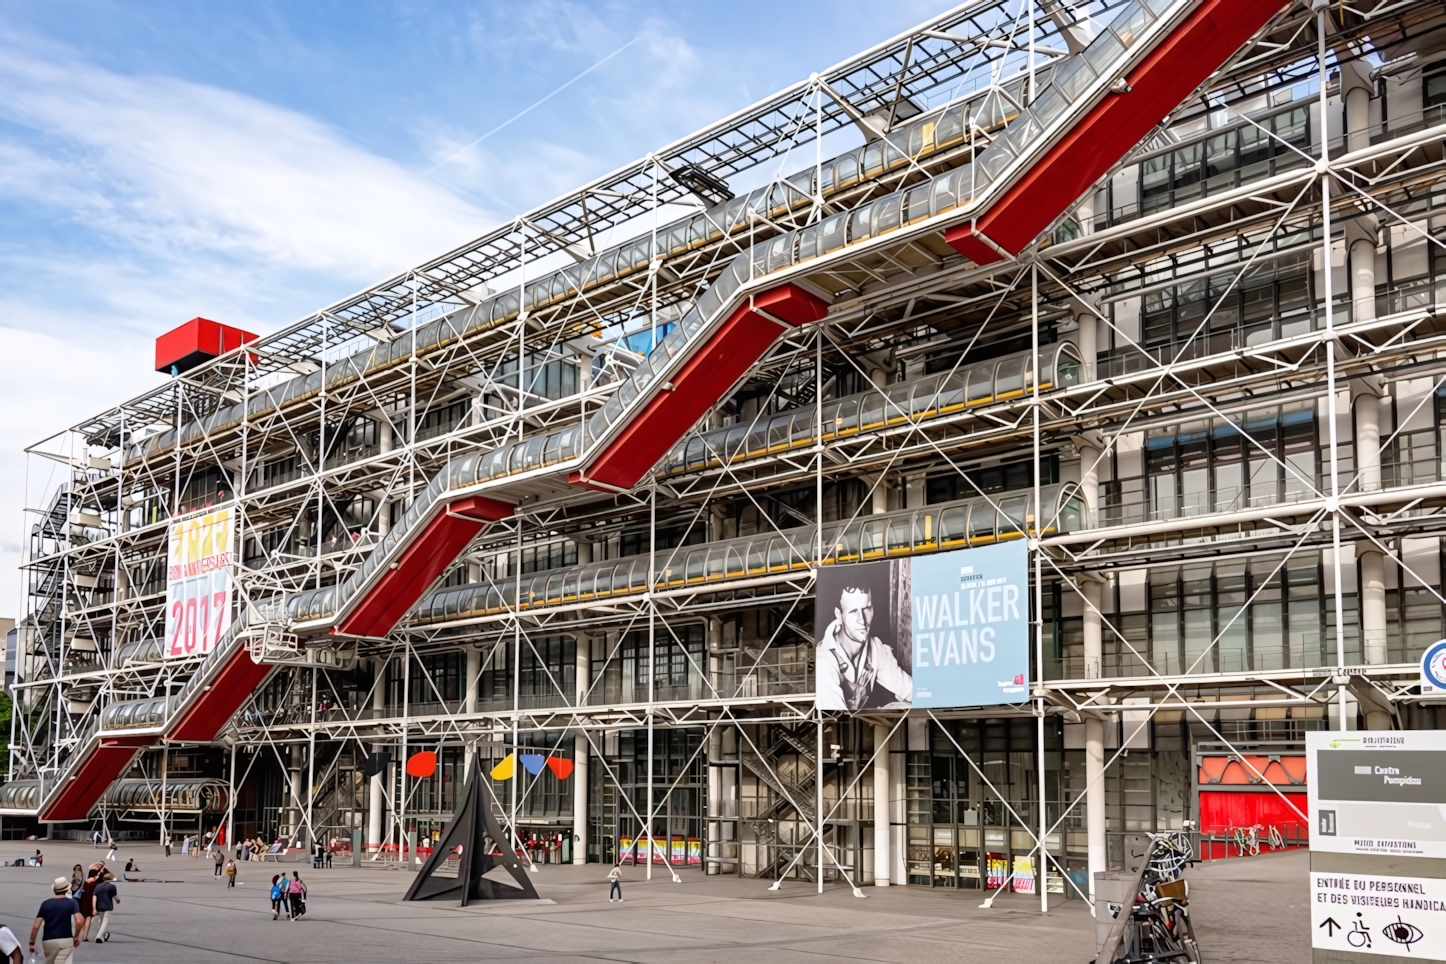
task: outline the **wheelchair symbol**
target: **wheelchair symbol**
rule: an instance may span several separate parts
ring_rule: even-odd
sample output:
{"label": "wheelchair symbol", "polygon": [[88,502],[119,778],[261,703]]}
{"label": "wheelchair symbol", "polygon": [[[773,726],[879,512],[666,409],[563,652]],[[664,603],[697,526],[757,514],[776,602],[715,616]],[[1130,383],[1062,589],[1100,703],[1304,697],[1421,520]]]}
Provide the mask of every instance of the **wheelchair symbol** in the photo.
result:
{"label": "wheelchair symbol", "polygon": [[1370,931],[1360,919],[1362,915],[1358,912],[1351,931],[1347,935],[1347,940],[1353,947],[1362,948],[1368,948],[1372,947]]}

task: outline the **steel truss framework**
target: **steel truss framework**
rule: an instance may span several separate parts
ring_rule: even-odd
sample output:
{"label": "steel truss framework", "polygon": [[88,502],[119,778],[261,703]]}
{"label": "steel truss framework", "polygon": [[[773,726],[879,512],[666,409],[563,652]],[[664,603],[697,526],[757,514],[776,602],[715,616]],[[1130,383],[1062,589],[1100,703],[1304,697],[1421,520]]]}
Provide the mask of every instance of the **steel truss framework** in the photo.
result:
{"label": "steel truss framework", "polygon": [[[1438,424],[1433,400],[1446,382],[1446,331],[1436,290],[1377,278],[1377,251],[1442,249],[1435,212],[1445,200],[1446,119],[1429,107],[1384,117],[1380,105],[1427,69],[1446,21],[1425,4],[1380,2],[1314,10],[1291,4],[1022,255],[981,267],[927,234],[841,252],[802,278],[831,301],[824,321],[789,331],[642,486],[612,495],[544,487],[478,536],[433,591],[495,588],[501,610],[439,614],[423,603],[388,636],[272,654],[280,668],[228,728],[231,793],[258,765],[293,774],[276,828],[315,839],[340,831],[343,792],[360,793],[352,763],[372,750],[464,747],[469,759],[537,747],[595,767],[649,846],[670,797],[700,760],[709,774],[709,858],[738,869],[742,843],[776,851],[751,863],[776,875],[865,882],[862,778],[898,744],[905,716],[885,712],[854,720],[814,708],[809,625],[817,567],[844,560],[833,534],[878,516],[927,511],[925,477],[954,479],[952,502],[989,507],[1003,523],[989,538],[1026,538],[1034,572],[1035,678],[1030,704],[926,714],[1035,847],[1104,810],[1103,786],[1133,737],[1165,712],[1224,744],[1222,704],[1381,726],[1420,701],[1414,661],[1390,662],[1385,625],[1352,567],[1374,556],[1445,607],[1446,598],[1405,544],[1446,534],[1446,474],[1403,472],[1405,441]],[[1032,99],[1037,72],[1077,54],[1109,19],[1115,4],[967,4],[416,268],[34,446],[33,493],[11,773],[53,779],[105,704],[174,693],[201,662],[161,658],[167,524],[172,516],[216,503],[238,508],[241,610],[259,616],[282,595],[336,582],[356,569],[412,498],[451,457],[584,421],[736,253],[972,161]],[[1027,819],[941,720],[1034,719],[1040,761],[1059,717],[1096,733],[1129,706],[1115,754],[1088,747],[1087,780]],[[1142,646],[1108,592],[1163,568],[1243,563],[1264,574],[1184,661]],[[1186,507],[1139,482],[1135,503],[1120,495],[1125,455],[1196,422],[1229,428],[1275,489]],[[1319,596],[1334,653],[1278,667],[1225,668],[1218,651],[1289,564],[1312,553],[1325,560]],[[1066,340],[1084,361],[1079,379],[991,393],[949,412],[885,389],[877,425],[825,430],[830,401],[943,373],[945,380],[1016,349],[1030,358]],[[647,269],[441,342],[418,342],[425,323],[473,311],[484,298],[599,254],[613,238],[648,245]],[[828,151],[850,138],[893,143],[910,119],[963,99],[978,120],[959,144],[908,151],[908,162],[840,186],[823,184]],[[662,257],[659,236],[676,217],[712,207],[732,181],[788,186],[804,200],[723,224],[711,241]],[[603,598],[522,597],[523,587],[588,566],[646,557],[646,577]],[[688,577],[687,558],[729,538],[788,545],[786,561],[710,579]],[[285,405],[260,404],[279,385],[402,341],[400,360]],[[1322,457],[1307,466],[1261,435],[1250,414],[1271,407],[1314,411]],[[744,839],[745,813],[722,814],[717,772],[732,765],[792,836]],[[396,768],[369,786],[393,844],[415,825],[417,784]],[[1285,320],[1279,298],[1251,331],[1240,300],[1294,265],[1308,278],[1303,308]],[[1144,302],[1195,285],[1206,296],[1165,338],[1141,321]],[[1218,156],[1227,142],[1256,152],[1234,172],[1171,180],[1185,157]],[[657,730],[693,733],[697,747],[672,778],[653,771]],[[798,416],[780,443],[740,452],[719,442],[725,428],[767,433],[781,412]],[[646,774],[625,778],[608,741],[618,733],[646,734]],[[1041,467],[1055,458],[1086,513],[1067,527]],[[1035,466],[1025,487],[1008,495],[980,482],[982,469],[1023,460]],[[254,399],[240,423],[157,444],[163,434]],[[1082,655],[1068,658],[1045,610],[1080,613]],[[517,834],[541,777],[511,785],[504,807]],[[468,653],[461,693],[426,667],[458,650]],[[852,722],[873,728],[848,759],[824,751]],[[573,680],[544,650],[556,636],[573,640]],[[879,547],[880,556],[940,549],[917,535]],[[1360,414],[1361,398],[1392,400],[1389,426]],[[1167,204],[1137,184],[1164,169]],[[505,698],[479,697],[483,677],[505,679]],[[1042,854],[1062,875],[1070,855],[1051,844]],[[1354,623],[1347,617],[1348,583],[1362,585]]]}

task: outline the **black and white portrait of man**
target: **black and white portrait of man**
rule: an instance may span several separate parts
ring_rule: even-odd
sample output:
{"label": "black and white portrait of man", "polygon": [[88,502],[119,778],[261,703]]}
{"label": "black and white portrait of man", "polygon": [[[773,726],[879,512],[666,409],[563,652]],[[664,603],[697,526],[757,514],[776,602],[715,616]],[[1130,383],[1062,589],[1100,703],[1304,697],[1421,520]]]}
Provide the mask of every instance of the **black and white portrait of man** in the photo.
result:
{"label": "black and white portrait of man", "polygon": [[854,712],[870,708],[907,707],[912,704],[911,645],[909,614],[908,559],[822,568],[818,577],[815,619],[816,647],[816,697],[819,708]]}

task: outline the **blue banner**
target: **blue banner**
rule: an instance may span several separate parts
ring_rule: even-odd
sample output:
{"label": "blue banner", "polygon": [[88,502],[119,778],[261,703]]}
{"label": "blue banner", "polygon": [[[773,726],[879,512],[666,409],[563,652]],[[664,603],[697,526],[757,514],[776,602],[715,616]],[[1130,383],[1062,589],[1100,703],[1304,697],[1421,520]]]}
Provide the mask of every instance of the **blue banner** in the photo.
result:
{"label": "blue banner", "polygon": [[1029,587],[1027,543],[1020,540],[911,559],[911,595],[913,706],[920,708],[938,708],[1027,702],[1029,694]]}

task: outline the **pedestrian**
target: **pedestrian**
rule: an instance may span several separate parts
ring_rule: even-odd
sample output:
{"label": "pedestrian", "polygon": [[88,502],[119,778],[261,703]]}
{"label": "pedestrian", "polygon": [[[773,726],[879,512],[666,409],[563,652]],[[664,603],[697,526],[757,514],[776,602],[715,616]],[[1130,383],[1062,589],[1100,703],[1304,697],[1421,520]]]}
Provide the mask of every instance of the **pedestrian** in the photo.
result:
{"label": "pedestrian", "polygon": [[113,862],[117,860],[117,843],[112,839],[109,845],[109,850],[106,859],[107,863]]}
{"label": "pedestrian", "polygon": [[9,927],[0,925],[0,953],[7,964],[23,964],[23,956],[19,940]]}
{"label": "pedestrian", "polygon": [[168,858],[172,856],[172,838],[168,833],[164,839],[165,856]]}
{"label": "pedestrian", "polygon": [[63,876],[53,881],[53,896],[41,904],[32,925],[29,942],[30,951],[33,956],[37,948],[37,935],[40,939],[46,964],[68,964],[79,941],[79,934],[83,921],[78,903],[68,895],[69,881]]}
{"label": "pedestrian", "polygon": [[109,930],[110,917],[120,902],[113,875],[102,869],[100,879],[94,889],[93,895],[96,920],[94,939],[96,943],[104,943],[110,939]]}
{"label": "pedestrian", "polygon": [[218,848],[213,851],[214,871],[214,876],[221,876],[225,859],[223,852]]}
{"label": "pedestrian", "polygon": [[35,853],[34,862],[34,866],[43,867],[43,854],[40,849],[37,849]]}
{"label": "pedestrian", "polygon": [[225,868],[225,875],[227,879],[227,888],[235,888],[238,869],[235,861],[227,861]]}
{"label": "pedestrian", "polygon": [[85,880],[85,875],[81,865],[75,864],[73,869],[70,881],[70,893],[72,897],[77,897],[83,887]]}
{"label": "pedestrian", "polygon": [[102,840],[101,832],[98,829],[93,831],[92,837],[93,839],[93,849],[98,849]]}
{"label": "pedestrian", "polygon": [[615,901],[621,902],[623,900],[620,883],[622,878],[622,873],[620,863],[614,866],[607,876],[610,883],[610,902]]}
{"label": "pedestrian", "polygon": [[299,878],[299,871],[293,871],[292,878],[288,884],[288,889],[291,911],[291,917],[293,921],[305,916],[306,911],[305,900],[307,893],[307,888],[304,882]]}
{"label": "pedestrian", "polygon": [[88,937],[89,926],[94,916],[94,891],[100,880],[100,875],[103,867],[98,865],[90,868],[83,886],[81,892],[75,897],[79,905],[81,914],[84,920],[83,925],[78,936],[83,943]]}
{"label": "pedestrian", "polygon": [[273,913],[273,920],[277,920],[287,903],[288,892],[286,880],[283,875],[273,875],[271,885],[270,896]]}

